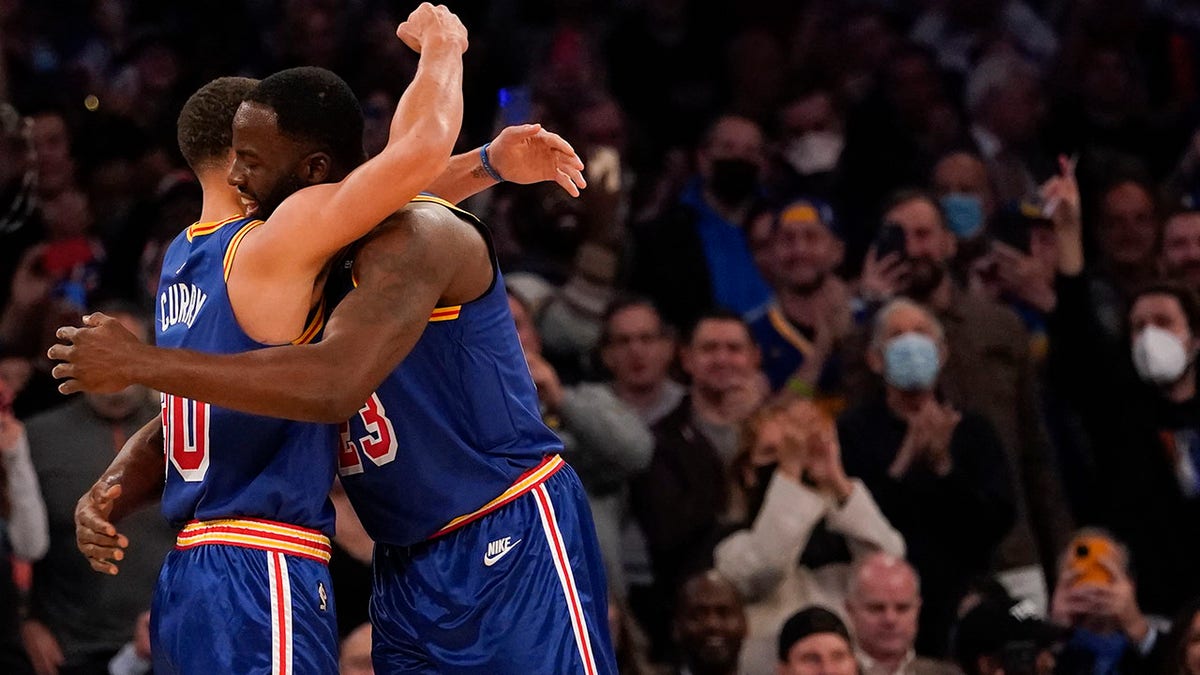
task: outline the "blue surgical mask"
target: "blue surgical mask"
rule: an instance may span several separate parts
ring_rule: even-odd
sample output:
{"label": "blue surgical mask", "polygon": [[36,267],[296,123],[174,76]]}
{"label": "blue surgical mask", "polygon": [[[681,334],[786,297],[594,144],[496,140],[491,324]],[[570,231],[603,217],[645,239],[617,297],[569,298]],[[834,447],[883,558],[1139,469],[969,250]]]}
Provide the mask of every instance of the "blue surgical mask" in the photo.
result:
{"label": "blue surgical mask", "polygon": [[984,216],[982,202],[979,196],[969,193],[953,192],[945,195],[939,200],[942,211],[946,220],[947,226],[958,239],[963,240],[974,238],[984,227]]}
{"label": "blue surgical mask", "polygon": [[889,340],[884,347],[884,378],[888,384],[902,391],[924,391],[931,390],[937,378],[941,365],[938,347],[933,339],[923,333],[909,332]]}

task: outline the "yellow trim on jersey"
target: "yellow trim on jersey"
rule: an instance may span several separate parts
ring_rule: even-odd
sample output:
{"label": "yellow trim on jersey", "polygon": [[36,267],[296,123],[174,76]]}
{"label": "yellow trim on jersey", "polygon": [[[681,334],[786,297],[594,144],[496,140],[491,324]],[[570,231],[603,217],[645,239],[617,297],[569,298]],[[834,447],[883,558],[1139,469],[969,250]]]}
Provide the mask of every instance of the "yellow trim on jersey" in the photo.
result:
{"label": "yellow trim on jersey", "polygon": [[564,464],[564,460],[558,455],[554,455],[532,471],[520,479],[501,494],[477,510],[453,519],[432,536],[436,537],[479,517],[511,501],[534,488],[559,469]]}
{"label": "yellow trim on jersey", "polygon": [[439,197],[431,195],[419,194],[410,201],[415,202],[420,202],[435,203],[448,208],[456,212],[465,213],[469,215],[473,215],[463,209],[452,203]]}
{"label": "yellow trim on jersey", "polygon": [[453,321],[459,318],[462,306],[460,305],[445,307],[439,307],[434,309],[429,319],[429,322]]}
{"label": "yellow trim on jersey", "polygon": [[205,223],[197,222],[187,228],[187,238],[190,243],[195,237],[208,235],[215,232],[225,225],[242,218],[244,216],[235,216],[222,221]]}
{"label": "yellow trim on jersey", "polygon": [[814,345],[795,328],[787,319],[777,305],[773,305],[767,309],[768,319],[777,332],[788,342],[807,358],[811,358],[814,351]]}
{"label": "yellow trim on jersey", "polygon": [[177,538],[176,547],[182,549],[211,544],[222,544],[260,549],[305,557],[328,563],[331,555],[331,546],[328,537],[317,531],[276,522],[248,519],[224,519],[209,521],[194,521],[186,525],[180,532]]}
{"label": "yellow trim on jersey", "polygon": [[297,345],[306,344],[314,340],[323,328],[325,321],[325,299],[322,297],[308,325],[301,335],[292,341],[292,344]]}
{"label": "yellow trim on jersey", "polygon": [[246,223],[232,238],[226,250],[223,261],[223,278],[227,282],[230,275],[233,261],[240,243],[247,233],[264,222],[260,220],[254,220]]}

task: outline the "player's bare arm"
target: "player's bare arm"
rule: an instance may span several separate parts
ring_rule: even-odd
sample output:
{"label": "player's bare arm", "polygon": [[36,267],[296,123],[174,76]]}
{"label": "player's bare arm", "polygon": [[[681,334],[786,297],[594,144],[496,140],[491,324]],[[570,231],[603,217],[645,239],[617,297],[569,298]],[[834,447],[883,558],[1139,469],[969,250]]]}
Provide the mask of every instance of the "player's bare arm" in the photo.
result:
{"label": "player's bare arm", "polygon": [[[242,240],[229,275],[229,294],[241,326],[252,338],[267,343],[287,343],[302,331],[315,293],[314,285],[329,258],[404,205],[439,176],[447,165],[462,123],[462,55],[467,46],[466,30],[456,16],[444,7],[423,3],[397,30],[398,37],[421,54],[416,75],[399,102],[391,124],[389,140],[383,151],[334,183],[334,159],[320,152],[306,157],[298,178],[311,185],[298,191],[279,204],[262,225],[250,231]],[[234,121],[235,160],[231,181],[247,181],[269,152],[263,131],[276,125],[276,113],[271,108],[248,101],[240,108]]]}
{"label": "player's bare arm", "polygon": [[74,513],[76,528],[77,547],[96,571],[112,575],[118,574],[117,562],[122,561],[129,540],[114,527],[125,515],[157,499],[163,490],[164,473],[163,436],[161,420],[156,416],[130,437],[103,475],[78,501]]}
{"label": "player's bare arm", "polygon": [[451,157],[446,171],[425,190],[452,203],[458,203],[498,183],[493,173],[509,183],[527,184],[553,180],[572,197],[578,197],[586,182],[582,173],[585,164],[566,140],[535,123],[505,127],[487,147],[486,152],[492,172],[483,165],[483,147]]}
{"label": "player's bare arm", "polygon": [[226,356],[152,347],[141,343],[110,317],[90,315],[82,328],[62,327],[57,336],[65,343],[50,348],[50,357],[63,362],[54,369],[55,377],[70,378],[60,386],[60,391],[117,391],[135,382],[166,392],[249,413],[306,421],[341,422],[351,416],[417,343],[435,306],[467,303],[484,294],[493,282],[493,272],[486,244],[477,230],[440,206],[413,203],[377,229],[364,244],[354,265],[360,284],[337,306],[327,323],[323,340],[318,344],[277,347]]}

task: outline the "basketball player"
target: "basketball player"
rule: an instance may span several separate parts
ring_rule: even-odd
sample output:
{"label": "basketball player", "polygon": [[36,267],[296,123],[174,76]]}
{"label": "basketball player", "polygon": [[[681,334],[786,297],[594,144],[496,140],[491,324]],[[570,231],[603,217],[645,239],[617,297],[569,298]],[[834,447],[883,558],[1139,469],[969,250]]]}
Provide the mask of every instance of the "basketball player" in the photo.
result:
{"label": "basketball player", "polygon": [[[446,9],[423,5],[398,30],[398,35],[421,54],[417,75],[398,105],[388,146],[379,156],[350,173],[361,161],[361,113],[349,88],[330,73],[307,70],[284,71],[257,84],[237,114],[250,136],[244,162],[259,167],[254,132],[263,128],[305,129],[315,119],[334,120],[338,135],[297,141],[295,133],[286,139],[297,159],[295,170],[314,184],[282,203],[284,195],[264,194],[273,212],[265,222],[244,217],[197,223],[177,238],[165,255],[157,320],[157,343],[220,353],[314,339],[323,323],[323,312],[313,310],[328,259],[432,182],[445,168],[461,122],[461,72],[467,32]],[[337,636],[327,566],[334,511],[325,496],[332,481],[333,463],[320,460],[320,450],[333,440],[327,426],[256,417],[165,394],[162,418],[165,455],[170,459],[163,494],[163,514],[183,529],[159,576],[152,612],[153,656],[157,672],[334,672],[337,666]],[[224,168],[205,157],[187,157],[206,189],[205,218],[232,214],[226,189],[209,190]],[[262,104],[286,92],[294,105],[267,109]],[[251,214],[260,204],[242,199]]]}
{"label": "basketball player", "polygon": [[[103,316],[93,315],[84,329],[64,329],[61,336],[75,346],[54,348],[54,357],[67,359],[57,374],[77,378],[63,387],[105,390],[130,379],[190,397],[249,412],[313,421],[343,422],[339,472],[368,533],[377,541],[372,617],[375,628],[374,665],[379,672],[548,673],[616,673],[607,628],[603,574],[591,521],[579,481],[558,456],[559,441],[540,421],[536,396],[508,310],[504,287],[485,228],[472,217],[437,199],[419,198],[356,245],[336,268],[353,288],[332,312],[321,343],[216,357],[193,351],[163,350],[136,352]],[[107,522],[93,524],[89,556],[100,565],[117,559],[122,545]],[[278,193],[299,178],[293,174],[240,176],[236,166],[233,175],[251,195]],[[148,454],[145,462],[127,464],[101,482],[161,471],[161,463]],[[288,168],[286,147],[277,155],[263,153],[267,164]]]}

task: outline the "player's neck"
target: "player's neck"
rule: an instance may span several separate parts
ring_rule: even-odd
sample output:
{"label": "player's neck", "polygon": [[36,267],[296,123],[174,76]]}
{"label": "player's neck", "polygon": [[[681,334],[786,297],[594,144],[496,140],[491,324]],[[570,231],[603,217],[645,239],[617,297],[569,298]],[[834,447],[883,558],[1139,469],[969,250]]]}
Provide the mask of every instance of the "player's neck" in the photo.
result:
{"label": "player's neck", "polygon": [[236,193],[228,183],[224,172],[216,172],[198,177],[203,195],[201,215],[199,221],[205,223],[222,221],[232,217],[242,215],[243,207]]}

